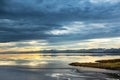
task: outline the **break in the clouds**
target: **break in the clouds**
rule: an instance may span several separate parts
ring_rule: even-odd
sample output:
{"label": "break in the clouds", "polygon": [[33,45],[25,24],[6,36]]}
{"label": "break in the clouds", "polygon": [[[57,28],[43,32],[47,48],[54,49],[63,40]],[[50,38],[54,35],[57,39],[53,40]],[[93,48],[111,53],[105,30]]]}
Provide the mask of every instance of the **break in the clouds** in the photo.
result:
{"label": "break in the clouds", "polygon": [[[42,47],[47,48],[56,48],[56,44],[58,46],[65,45],[63,46],[69,48],[72,46],[68,45],[70,46],[67,45],[73,43],[83,43],[83,41],[97,39],[98,41],[101,39],[108,38],[112,40],[113,40],[120,37],[120,22],[119,24],[120,18],[120,0],[24,0],[26,1],[18,0],[1,0],[0,3],[0,44],[2,44],[2,46],[0,46],[1,49],[7,49],[25,47],[31,47],[31,45],[29,42],[33,41],[37,42],[35,44],[31,44],[33,45],[43,49]],[[87,47],[80,45],[81,46],[75,45],[71,47],[74,48],[89,48],[86,43]],[[45,41],[45,45],[40,45],[43,43],[40,41]],[[116,47],[120,47],[119,45],[113,47]],[[113,42],[115,43],[119,42],[118,40],[117,42]],[[107,44],[110,42],[106,42]],[[14,43],[14,45],[12,44],[10,43]],[[105,47],[107,48],[109,47],[107,46]],[[99,43],[102,44],[102,42]],[[105,45],[106,44],[102,45],[105,46]],[[108,46],[110,47],[114,46]],[[25,42],[27,41],[28,43]],[[5,45],[8,44],[10,45]]]}

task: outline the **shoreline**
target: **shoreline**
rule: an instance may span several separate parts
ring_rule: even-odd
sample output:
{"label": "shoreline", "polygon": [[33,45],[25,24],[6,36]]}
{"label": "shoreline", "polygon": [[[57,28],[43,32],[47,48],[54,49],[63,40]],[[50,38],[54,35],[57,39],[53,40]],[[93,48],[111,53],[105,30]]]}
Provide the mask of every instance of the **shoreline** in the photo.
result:
{"label": "shoreline", "polygon": [[[93,63],[83,63],[75,62],[68,64],[72,66],[85,67],[95,68],[104,69],[113,70],[117,70],[120,71],[120,59],[111,59],[107,60],[100,60],[96,61]],[[120,74],[116,73],[102,73],[105,74],[111,78],[119,79],[120,78]]]}
{"label": "shoreline", "polygon": [[109,60],[100,60],[96,61],[93,63],[84,63],[74,62],[69,64],[69,65],[74,66],[87,67],[98,68],[105,69],[116,70],[120,70],[120,59],[111,59]]}

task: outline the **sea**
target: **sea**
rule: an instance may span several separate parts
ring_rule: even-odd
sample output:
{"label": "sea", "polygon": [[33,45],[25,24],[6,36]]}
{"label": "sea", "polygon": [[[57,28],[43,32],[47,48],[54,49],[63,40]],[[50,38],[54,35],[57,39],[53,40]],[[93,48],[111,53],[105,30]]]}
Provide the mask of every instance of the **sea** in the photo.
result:
{"label": "sea", "polygon": [[118,53],[29,53],[13,54],[9,53],[11,54],[0,54],[0,80],[120,80],[120,78],[118,77],[114,77],[107,74],[116,74],[120,75],[120,71],[118,70],[111,70],[95,68],[83,67],[70,66],[69,64],[75,62],[85,63],[88,62],[94,62],[97,60],[101,60],[116,59],[120,59],[120,54]]}

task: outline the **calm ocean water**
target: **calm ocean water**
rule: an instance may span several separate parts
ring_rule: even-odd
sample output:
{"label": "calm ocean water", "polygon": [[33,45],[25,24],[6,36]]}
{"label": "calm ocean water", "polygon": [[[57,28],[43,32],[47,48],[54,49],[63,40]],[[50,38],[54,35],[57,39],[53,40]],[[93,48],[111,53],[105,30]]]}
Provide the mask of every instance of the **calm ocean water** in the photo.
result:
{"label": "calm ocean water", "polygon": [[106,59],[111,59],[120,58],[120,55],[113,53],[115,54],[105,53],[60,53],[42,54],[37,53],[35,54],[0,54],[0,80],[35,80],[120,80],[118,79],[110,78],[110,77],[102,73],[120,73],[119,71],[115,71],[102,69],[91,68],[75,67],[69,66],[68,64],[72,62],[93,62],[97,60]]}

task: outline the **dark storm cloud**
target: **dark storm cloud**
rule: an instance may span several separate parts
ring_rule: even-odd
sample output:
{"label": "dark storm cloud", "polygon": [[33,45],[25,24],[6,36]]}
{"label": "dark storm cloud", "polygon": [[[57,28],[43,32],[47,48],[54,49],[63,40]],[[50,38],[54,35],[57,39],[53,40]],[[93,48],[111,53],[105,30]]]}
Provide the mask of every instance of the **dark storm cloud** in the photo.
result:
{"label": "dark storm cloud", "polygon": [[5,0],[3,1],[5,2],[1,1],[1,5],[2,9],[3,10],[7,13],[19,14],[24,15],[22,14],[33,15],[43,15],[47,16],[52,15],[53,17],[53,15],[57,17],[57,19],[59,14],[60,17],[58,18],[62,17],[66,17],[70,19],[70,17],[75,18],[79,17],[80,18],[96,18],[94,19],[99,18],[112,17],[112,16],[114,17],[119,16],[119,12],[118,12],[120,8],[119,3],[120,5],[120,1],[118,0],[113,1],[109,0],[102,1],[98,0],[99,1],[91,0],[68,0],[70,1],[66,0],[49,0],[51,1],[47,0],[27,0],[23,1],[19,0],[13,0],[7,1],[9,0]]}
{"label": "dark storm cloud", "polygon": [[1,19],[0,22],[1,26],[0,24],[0,38],[1,36],[0,41],[3,42],[7,42],[16,41],[25,40],[40,39],[47,39],[47,38],[52,36],[53,35],[45,34],[45,32],[49,30],[56,29],[56,27],[58,27],[61,25],[53,24],[40,24],[33,21],[33,23],[31,22],[27,22],[23,20],[22,21],[20,20],[21,21],[16,21],[9,19]]}
{"label": "dark storm cloud", "polygon": [[3,14],[4,12],[4,8],[5,4],[4,0],[1,0],[0,3],[0,14]]}
{"label": "dark storm cloud", "polygon": [[[94,0],[23,0],[1,0],[0,3],[0,42],[10,42],[14,41],[31,40],[37,40],[42,39],[47,40],[51,42],[58,42],[72,40],[79,40],[96,38],[111,37],[119,37],[120,29],[118,23],[117,24],[115,20],[117,20],[117,22],[119,22],[120,14],[120,1],[118,0],[103,0],[105,1],[97,0],[98,1]],[[76,21],[81,22],[85,22],[83,23],[85,24],[80,26],[84,26],[81,32],[81,27],[79,28],[77,33],[74,33],[74,29],[70,31],[67,31],[67,29],[63,27]],[[103,28],[98,28],[92,27],[92,29],[90,25],[86,25],[89,23],[91,24],[97,22],[100,24],[105,23],[109,24],[110,20],[112,21],[110,25],[106,26]],[[59,31],[63,30],[63,34],[62,31],[61,33],[56,35],[48,32],[54,31],[55,30],[59,30]],[[103,20],[102,22],[98,22],[101,20]],[[73,26],[71,26],[67,28],[71,28]]]}

